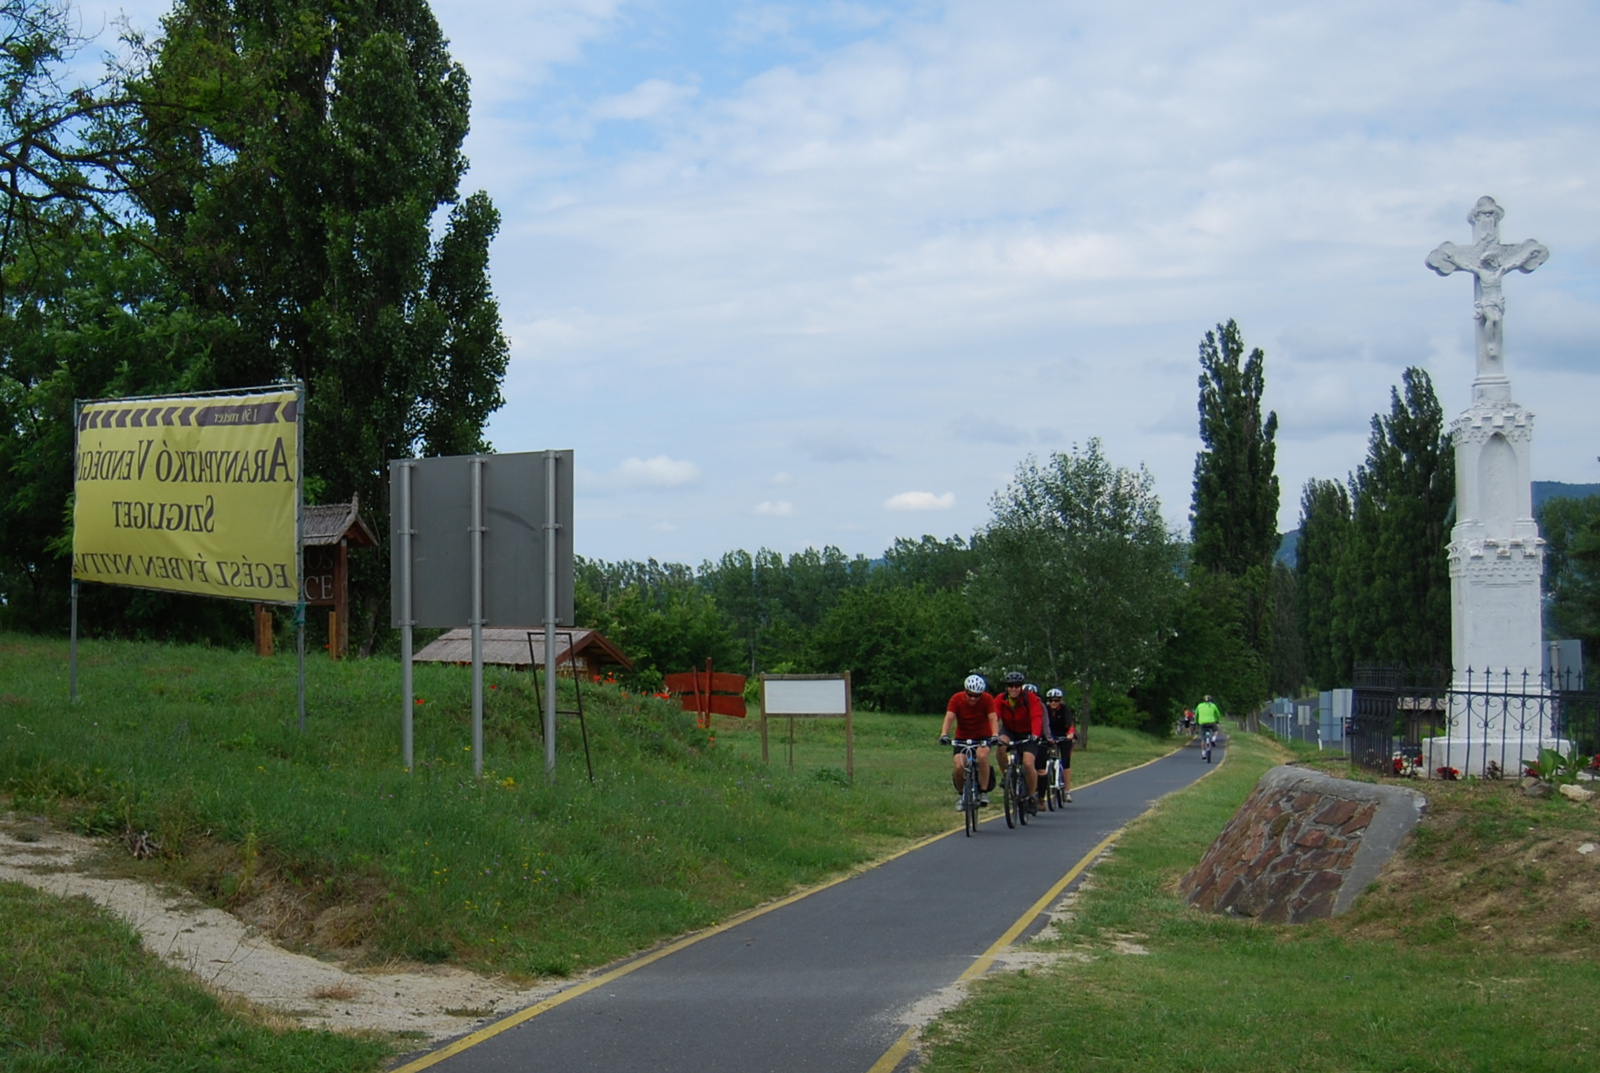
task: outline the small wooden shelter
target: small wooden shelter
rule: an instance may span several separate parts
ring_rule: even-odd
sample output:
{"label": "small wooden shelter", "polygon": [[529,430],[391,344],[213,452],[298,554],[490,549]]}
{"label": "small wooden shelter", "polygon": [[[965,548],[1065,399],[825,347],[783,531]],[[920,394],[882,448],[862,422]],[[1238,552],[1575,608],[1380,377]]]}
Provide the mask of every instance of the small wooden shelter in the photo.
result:
{"label": "small wooden shelter", "polygon": [[303,581],[305,600],[308,605],[332,607],[329,622],[329,653],[332,658],[341,658],[348,654],[348,552],[351,547],[376,547],[379,541],[359,513],[359,496],[354,496],[351,502],[304,507],[303,520],[304,573]]}
{"label": "small wooden shelter", "polygon": [[[563,629],[556,630],[556,647],[554,661],[559,671],[597,677],[610,668],[632,669],[632,663],[619,648],[597,631],[590,629]],[[520,670],[545,667],[544,627],[483,628],[483,660],[485,664],[507,666]],[[471,664],[471,628],[457,628],[449,631],[414,654],[412,661]]]}

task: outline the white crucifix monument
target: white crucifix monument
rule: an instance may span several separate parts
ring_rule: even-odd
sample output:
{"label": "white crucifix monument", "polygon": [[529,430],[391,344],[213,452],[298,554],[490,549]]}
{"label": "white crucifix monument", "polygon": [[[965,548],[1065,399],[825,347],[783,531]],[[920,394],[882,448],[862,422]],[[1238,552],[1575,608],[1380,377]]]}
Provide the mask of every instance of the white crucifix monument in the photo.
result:
{"label": "white crucifix monument", "polygon": [[1462,271],[1473,275],[1476,365],[1471,407],[1452,423],[1457,475],[1456,521],[1448,548],[1451,581],[1453,680],[1449,735],[1426,742],[1428,772],[1451,767],[1463,774],[1482,775],[1490,762],[1507,775],[1519,774],[1524,760],[1537,758],[1540,747],[1571,748],[1554,734],[1551,697],[1543,682],[1541,592],[1544,545],[1533,516],[1530,459],[1534,415],[1513,401],[1505,368],[1503,276],[1512,271],[1531,272],[1549,258],[1548,248],[1535,241],[1501,244],[1498,225],[1505,212],[1491,197],[1480,197],[1468,218],[1474,231],[1471,245],[1442,242],[1426,259],[1427,266],[1442,276]]}

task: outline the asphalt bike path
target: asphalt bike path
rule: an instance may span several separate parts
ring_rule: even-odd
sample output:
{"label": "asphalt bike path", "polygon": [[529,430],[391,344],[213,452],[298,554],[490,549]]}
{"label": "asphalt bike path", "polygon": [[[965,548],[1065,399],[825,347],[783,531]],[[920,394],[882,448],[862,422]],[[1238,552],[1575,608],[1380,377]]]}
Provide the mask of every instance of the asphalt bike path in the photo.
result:
{"label": "asphalt bike path", "polygon": [[[999,817],[983,823],[971,838],[958,828],[864,872],[769,905],[620,965],[401,1067],[395,1073],[590,1073],[886,1073],[902,1063],[913,1036],[897,1018],[909,1005],[986,968],[1000,948],[1043,925],[1043,912],[1074,884],[1112,836],[1161,797],[1189,785],[1222,762],[1222,742],[1207,765],[1196,745],[1074,790],[1074,802],[1055,812],[1043,811],[1025,826],[1010,830]],[[1001,813],[998,784],[984,813]]]}

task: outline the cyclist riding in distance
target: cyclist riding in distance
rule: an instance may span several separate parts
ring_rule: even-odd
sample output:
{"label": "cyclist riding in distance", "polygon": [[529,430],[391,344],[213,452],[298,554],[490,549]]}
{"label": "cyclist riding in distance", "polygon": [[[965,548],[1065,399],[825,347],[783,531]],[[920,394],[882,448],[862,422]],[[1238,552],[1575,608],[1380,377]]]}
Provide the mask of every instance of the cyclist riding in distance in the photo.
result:
{"label": "cyclist riding in distance", "polygon": [[1046,736],[1056,744],[1059,753],[1065,802],[1071,802],[1071,756],[1075,741],[1075,720],[1071,711],[1064,703],[1064,694],[1060,688],[1052,688],[1045,693]]}
{"label": "cyclist riding in distance", "polygon": [[1220,719],[1220,709],[1212,700],[1211,695],[1205,695],[1203,701],[1195,707],[1196,722],[1202,738],[1209,732],[1213,739],[1217,732]]}
{"label": "cyclist riding in distance", "polygon": [[1043,723],[1044,713],[1036,692],[1026,690],[1024,677],[1020,672],[1010,671],[1004,677],[1005,692],[996,702],[995,706],[999,724],[999,760],[1002,767],[1007,763],[1008,748],[1014,740],[1032,739],[1019,747],[1024,777],[1030,797],[1037,803],[1037,755],[1044,732]]}
{"label": "cyclist riding in distance", "polygon": [[[987,691],[987,683],[980,675],[974,674],[965,678],[963,691],[953,695],[948,703],[941,733],[941,741],[948,742],[952,736],[957,739],[980,740],[986,743],[976,750],[979,778],[979,803],[987,806],[987,792],[992,786],[989,759],[990,750],[987,743],[998,735],[994,698]],[[959,801],[964,785],[964,750],[958,746],[954,748],[952,779]],[[986,779],[991,785],[983,785]]]}

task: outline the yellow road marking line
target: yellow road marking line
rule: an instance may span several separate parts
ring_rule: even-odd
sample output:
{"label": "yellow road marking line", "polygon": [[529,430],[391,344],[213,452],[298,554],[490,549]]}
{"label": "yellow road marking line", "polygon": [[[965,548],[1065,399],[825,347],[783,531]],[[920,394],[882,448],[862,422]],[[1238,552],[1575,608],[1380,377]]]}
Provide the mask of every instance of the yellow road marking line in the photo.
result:
{"label": "yellow road marking line", "polygon": [[[1037,901],[1031,906],[981,955],[957,978],[956,983],[964,982],[981,975],[987,971],[1001,951],[1008,947],[1041,912],[1122,834],[1124,828],[1118,828],[1099,843],[1083,857]],[[868,1073],[892,1073],[910,1050],[921,1028],[912,1026],[869,1068]]]}
{"label": "yellow road marking line", "polygon": [[464,1037],[437,1051],[431,1052],[395,1069],[390,1073],[413,1073],[430,1067],[569,1001],[694,944],[843,882],[924,847],[964,828],[953,829],[928,837],[867,866],[761,906],[744,911],[721,923],[691,934],[573,986]]}
{"label": "yellow road marking line", "polygon": [[[1075,864],[1071,870],[1031,907],[965,971],[957,979],[957,984],[974,978],[987,971],[1002,950],[1011,944],[1033,919],[1046,909],[1051,901],[1072,882],[1114,841],[1123,833],[1126,827],[1118,829],[1104,839]],[[867,1073],[892,1073],[912,1049],[921,1030],[919,1025],[907,1029],[895,1043],[868,1069]],[[1082,785],[1087,787],[1166,758],[1185,747],[1180,745],[1177,750],[1137,766],[1112,773]],[[1219,768],[1222,760],[1210,770]],[[1209,771],[1199,777],[1204,778]]]}
{"label": "yellow road marking line", "polygon": [[[428,1068],[567,1002],[692,945],[850,879],[961,831],[965,828],[951,829],[924,839],[867,866],[764,905],[743,912],[722,923],[692,934],[571,987],[459,1039],[445,1047],[396,1068],[389,1073],[413,1073]],[[984,966],[993,960],[994,953],[1008,943],[1039,910],[1035,909],[991,948]],[[1083,788],[1157,762],[1163,756],[1083,784]],[[1052,890],[1052,894],[1068,883],[1099,850],[1099,847]],[[883,1063],[881,1058],[871,1069],[875,1073]],[[960,977],[965,980],[972,970]]]}

